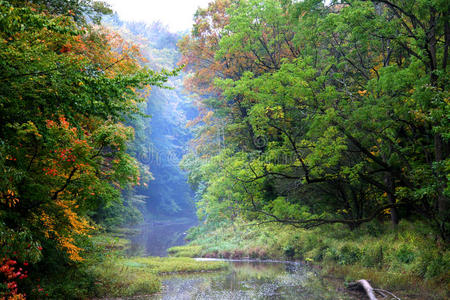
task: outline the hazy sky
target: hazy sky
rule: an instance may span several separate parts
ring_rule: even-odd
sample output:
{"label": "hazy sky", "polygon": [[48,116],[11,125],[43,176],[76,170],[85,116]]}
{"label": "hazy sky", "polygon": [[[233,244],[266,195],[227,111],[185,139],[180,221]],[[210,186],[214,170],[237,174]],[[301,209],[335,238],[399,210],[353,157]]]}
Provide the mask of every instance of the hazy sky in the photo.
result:
{"label": "hazy sky", "polygon": [[190,28],[193,22],[193,16],[198,7],[206,7],[211,0],[106,0],[119,15],[121,19],[128,21],[143,21],[149,23],[159,20],[168,25],[172,31],[181,31]]}

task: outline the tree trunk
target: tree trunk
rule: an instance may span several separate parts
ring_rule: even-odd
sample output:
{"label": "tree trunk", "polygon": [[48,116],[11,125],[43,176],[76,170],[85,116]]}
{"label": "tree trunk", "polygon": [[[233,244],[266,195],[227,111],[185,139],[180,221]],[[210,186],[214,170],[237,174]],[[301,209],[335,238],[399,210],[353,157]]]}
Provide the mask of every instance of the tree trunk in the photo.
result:
{"label": "tree trunk", "polygon": [[[396,226],[398,225],[400,219],[397,208],[393,206],[390,210],[391,220],[393,225]],[[385,177],[385,183],[389,190],[391,191],[395,191],[395,185],[392,176],[388,172]],[[392,192],[388,192],[387,195],[389,203],[390,204],[395,204],[396,200],[395,196]]]}
{"label": "tree trunk", "polygon": [[[435,134],[434,138],[435,154],[435,161],[438,162],[444,160],[446,155],[445,151],[445,147],[444,143],[440,134]],[[438,197],[438,211],[440,215],[443,215],[447,213],[448,203],[448,197],[445,196],[442,190],[444,185],[445,185],[444,179],[442,177],[444,176],[439,176],[439,180],[442,186],[440,189]]]}

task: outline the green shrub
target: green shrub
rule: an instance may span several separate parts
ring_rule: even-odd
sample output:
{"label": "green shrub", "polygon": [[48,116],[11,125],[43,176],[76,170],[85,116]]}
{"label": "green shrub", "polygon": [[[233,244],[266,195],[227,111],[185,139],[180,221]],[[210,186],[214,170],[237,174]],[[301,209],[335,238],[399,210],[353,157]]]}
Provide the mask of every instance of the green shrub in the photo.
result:
{"label": "green shrub", "polygon": [[360,261],[361,255],[361,250],[356,246],[348,244],[347,244],[340,248],[339,258],[338,262],[343,265],[354,264]]}
{"label": "green shrub", "polygon": [[431,279],[438,276],[444,276],[449,275],[450,265],[450,252],[448,251],[443,252],[439,251],[432,251],[428,250],[424,251],[420,257],[419,262],[415,267],[414,270],[418,275],[426,279]]}
{"label": "green shrub", "polygon": [[319,235],[311,234],[307,234],[306,238],[303,244],[301,245],[304,250],[305,251],[309,251],[315,248],[318,244],[322,242]]}
{"label": "green shrub", "polygon": [[362,235],[368,235],[374,237],[380,237],[385,231],[385,227],[382,223],[373,221],[375,222],[370,222],[362,225],[359,231]]}
{"label": "green shrub", "polygon": [[318,262],[322,261],[324,259],[325,255],[326,252],[329,247],[328,245],[321,245],[317,250],[314,256],[313,257],[314,260]]}
{"label": "green shrub", "polygon": [[283,249],[284,256],[291,259],[295,257],[296,253],[296,249],[294,245],[286,245]]}
{"label": "green shrub", "polygon": [[402,263],[407,264],[409,264],[413,262],[415,258],[415,254],[413,250],[408,246],[404,244],[400,248],[396,253],[395,255],[397,260]]}
{"label": "green shrub", "polygon": [[339,259],[339,252],[336,248],[332,247],[329,247],[324,251],[323,258],[324,261],[333,262],[337,262]]}

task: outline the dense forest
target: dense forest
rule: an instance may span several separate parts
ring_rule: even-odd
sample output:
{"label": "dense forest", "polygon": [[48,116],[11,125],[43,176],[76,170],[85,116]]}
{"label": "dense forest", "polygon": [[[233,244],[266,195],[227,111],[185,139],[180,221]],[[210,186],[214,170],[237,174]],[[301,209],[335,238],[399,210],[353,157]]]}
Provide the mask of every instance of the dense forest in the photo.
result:
{"label": "dense forest", "polygon": [[[178,108],[169,111],[156,106],[182,106],[180,91],[175,89],[172,94],[180,94],[178,98],[168,100],[164,90],[178,84],[168,82],[169,77],[176,78],[181,86],[175,46],[178,36],[169,33],[160,23],[141,30],[154,36],[141,37],[135,29],[125,32],[116,24],[109,8],[101,2],[89,1],[0,1],[0,75],[0,299],[43,298],[83,298],[95,279],[86,269],[90,255],[103,255],[94,248],[90,235],[98,230],[139,222],[147,211],[157,214],[165,205],[154,190],[149,191],[152,164],[148,152],[154,144],[161,147],[163,142],[149,141],[150,114],[157,113],[161,123],[168,120],[166,134],[187,139],[187,132],[174,132],[175,122],[183,122],[183,110]],[[168,184],[184,185],[185,198],[170,199],[166,214],[189,208],[189,189],[179,169],[164,171],[174,176]],[[170,140],[166,145],[167,151],[173,151],[181,146]],[[131,29],[134,24],[120,24]],[[159,164],[161,168],[167,168],[167,164]],[[149,96],[151,88],[157,90]],[[173,160],[177,167],[177,156]]]}
{"label": "dense forest", "polygon": [[193,32],[180,43],[184,63],[194,72],[187,82],[189,88],[203,97],[200,103],[201,112],[199,133],[194,141],[196,148],[184,161],[192,183],[201,192],[200,211],[208,219],[228,217],[244,214],[247,218],[286,223],[307,228],[330,223],[342,223],[353,229],[376,218],[390,217],[393,224],[398,224],[402,218],[416,218],[428,222],[443,240],[448,240],[449,109],[448,90],[449,4],[445,1],[334,1],[326,7],[322,1],[286,1],[215,1],[206,9],[197,11]]}
{"label": "dense forest", "polygon": [[[192,229],[188,237],[191,241],[190,246],[170,249],[176,255],[223,257],[289,257],[332,266],[330,273],[353,279],[363,276],[382,286],[410,291],[429,288],[435,284],[447,285],[450,260],[448,248],[449,234],[450,115],[449,90],[450,3],[446,1],[358,0],[328,1],[313,0],[297,1],[267,0],[217,0],[196,12],[192,32],[179,43],[183,63],[190,73],[185,82],[186,88],[198,96],[199,117],[191,123],[195,133],[190,153],[183,158],[182,165],[189,173],[189,180],[197,195],[198,216],[203,220],[202,226]],[[440,297],[431,293],[418,299]]]}
{"label": "dense forest", "polygon": [[[195,13],[191,33],[171,33],[163,23],[125,22],[103,2],[90,0],[0,0],[0,299],[76,299],[156,293],[161,287],[159,276],[164,273],[222,269],[224,265],[195,262],[184,256],[233,258],[294,259],[322,265],[323,270],[346,281],[367,278],[377,285],[403,295],[415,292],[416,299],[444,299],[449,296],[450,240],[450,98],[449,89],[450,3],[445,0],[406,1],[402,0],[215,0]],[[170,254],[184,258],[123,258],[123,241],[113,235],[141,222],[159,218],[191,216],[196,208],[201,225],[189,230],[190,245],[169,249]]]}

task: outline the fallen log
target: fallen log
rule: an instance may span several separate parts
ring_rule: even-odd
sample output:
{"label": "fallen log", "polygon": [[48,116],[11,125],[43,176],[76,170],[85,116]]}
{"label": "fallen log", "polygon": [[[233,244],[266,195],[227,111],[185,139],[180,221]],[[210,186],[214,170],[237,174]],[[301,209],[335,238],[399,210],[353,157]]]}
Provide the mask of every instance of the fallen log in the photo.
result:
{"label": "fallen log", "polygon": [[386,290],[376,288],[372,288],[372,287],[368,281],[364,279],[362,279],[355,282],[349,283],[347,287],[348,289],[353,290],[358,290],[364,292],[370,300],[378,300],[376,297],[374,291],[383,297],[383,299],[388,298],[388,294],[391,298],[389,299],[401,300],[401,299],[392,293]]}
{"label": "fallen log", "polygon": [[366,293],[367,297],[371,300],[377,300],[377,299],[374,293],[374,290],[367,280],[363,279],[361,279],[348,285],[348,288],[354,290],[362,290]]}

